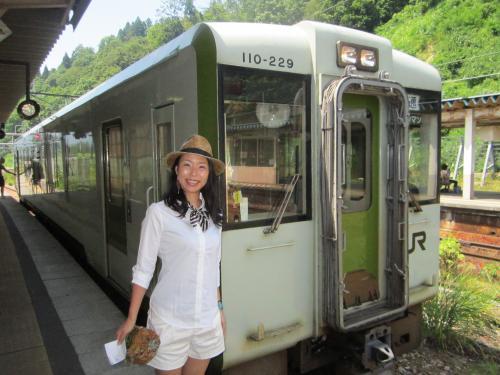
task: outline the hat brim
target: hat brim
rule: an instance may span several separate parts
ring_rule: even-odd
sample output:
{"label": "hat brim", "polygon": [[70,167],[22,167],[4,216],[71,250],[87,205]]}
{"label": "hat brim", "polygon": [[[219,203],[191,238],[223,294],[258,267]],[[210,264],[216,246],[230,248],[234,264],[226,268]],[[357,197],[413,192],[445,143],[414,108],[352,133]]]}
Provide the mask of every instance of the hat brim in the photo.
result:
{"label": "hat brim", "polygon": [[220,175],[224,173],[225,171],[225,165],[223,162],[218,159],[211,157],[195,153],[180,151],[175,151],[167,154],[165,158],[166,158],[166,163],[169,168],[172,169],[174,164],[178,157],[179,157],[183,154],[192,154],[204,157],[207,159],[211,160],[214,164],[214,168],[215,172],[216,175]]}

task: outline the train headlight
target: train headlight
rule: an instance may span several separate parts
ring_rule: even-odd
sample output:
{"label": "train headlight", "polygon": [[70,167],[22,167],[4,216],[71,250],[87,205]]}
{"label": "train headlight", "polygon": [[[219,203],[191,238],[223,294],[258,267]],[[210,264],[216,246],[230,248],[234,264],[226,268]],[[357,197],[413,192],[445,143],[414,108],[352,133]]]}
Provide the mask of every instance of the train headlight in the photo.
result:
{"label": "train headlight", "polygon": [[362,49],[360,53],[360,62],[362,66],[372,68],[376,66],[377,64],[376,54],[374,50],[366,49]]}
{"label": "train headlight", "polygon": [[340,54],[341,58],[341,62],[345,65],[355,65],[357,61],[357,50],[355,47],[347,45],[342,45]]}
{"label": "train headlight", "polygon": [[378,70],[378,49],[360,45],[347,43],[338,41],[337,46],[337,65],[340,67],[345,67],[348,65],[354,65],[358,70],[362,70],[374,72]]}

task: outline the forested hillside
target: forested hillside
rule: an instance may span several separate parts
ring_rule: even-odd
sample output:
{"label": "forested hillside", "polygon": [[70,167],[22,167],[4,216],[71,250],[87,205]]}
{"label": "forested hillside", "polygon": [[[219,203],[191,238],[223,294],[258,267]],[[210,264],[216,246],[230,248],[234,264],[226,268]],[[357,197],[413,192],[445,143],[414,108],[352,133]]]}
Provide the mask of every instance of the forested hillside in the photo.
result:
{"label": "forested hillside", "polygon": [[419,58],[433,65],[439,69],[443,82],[443,97],[448,98],[468,96],[499,92],[500,88],[499,74],[500,48],[500,8],[498,0],[425,0],[407,6],[400,12],[396,14],[385,24],[375,29],[377,34],[384,36],[391,40],[394,47]]}
{"label": "forested hillside", "polygon": [[192,0],[164,0],[159,13],[163,16],[155,22],[139,19],[125,25],[116,35],[103,38],[96,50],[80,45],[70,56],[66,55],[58,68],[44,71],[35,81],[32,88],[34,98],[41,104],[42,110],[39,117],[31,121],[23,121],[14,113],[7,123],[7,130],[11,132],[15,125],[23,124],[20,130],[29,128],[81,95],[200,21],[238,21],[292,24],[304,19],[317,20],[351,27],[380,34],[390,39],[395,47],[435,65],[440,71],[444,81],[444,97],[467,96],[500,91],[498,76],[498,60],[500,56],[499,26],[500,22],[497,0],[268,0],[213,0],[207,9],[200,11],[195,8]]}

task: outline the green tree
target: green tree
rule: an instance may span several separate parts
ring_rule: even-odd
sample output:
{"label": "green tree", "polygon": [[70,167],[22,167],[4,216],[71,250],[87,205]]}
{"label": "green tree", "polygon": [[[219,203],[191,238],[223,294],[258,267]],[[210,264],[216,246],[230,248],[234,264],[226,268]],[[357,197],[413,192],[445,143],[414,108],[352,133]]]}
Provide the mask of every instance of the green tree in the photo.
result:
{"label": "green tree", "polygon": [[309,2],[306,0],[269,0],[265,1],[253,0],[229,0],[223,1],[217,0],[211,2],[210,6],[203,14],[203,19],[213,21],[232,21],[253,22],[291,24],[295,23],[303,19],[305,6]]}
{"label": "green tree", "polygon": [[72,66],[78,66],[82,67],[91,65],[93,61],[94,57],[95,54],[93,49],[89,47],[85,47],[81,45],[80,45],[75,48],[75,49],[72,54],[71,60],[72,62]]}
{"label": "green tree", "polygon": [[46,79],[49,75],[49,71],[47,67],[48,66],[45,66],[43,72],[41,76],[42,79]]}
{"label": "green tree", "polygon": [[182,24],[183,30],[186,30],[202,20],[202,15],[196,8],[192,0],[163,0],[159,9],[158,13],[164,17],[164,19],[171,21],[178,20]]}
{"label": "green tree", "polygon": [[[409,0],[379,0],[375,2],[380,22],[382,24],[390,20],[394,14],[400,12],[409,2]],[[378,26],[380,25],[375,25]]]}
{"label": "green tree", "polygon": [[151,49],[155,49],[184,32],[184,27],[181,22],[179,18],[164,18],[149,28],[147,32],[146,38]]}
{"label": "green tree", "polygon": [[329,11],[332,7],[332,0],[311,0],[307,2],[304,11],[304,18],[306,19],[324,22],[330,21],[331,17]]}
{"label": "green tree", "polygon": [[500,50],[500,16],[497,1],[493,0],[444,0],[440,1],[426,0],[414,0],[412,4],[406,6],[403,10],[392,17],[390,21],[376,29],[377,33],[390,39],[394,47],[434,65],[439,71],[444,82],[443,89],[443,97],[456,97],[478,95],[500,91],[498,76],[487,76],[498,71],[498,54]]}
{"label": "green tree", "polygon": [[367,31],[371,31],[381,22],[376,7],[375,0],[340,0],[335,4],[331,10],[332,19],[331,20],[332,23],[353,28]]}
{"label": "green tree", "polygon": [[204,21],[229,21],[232,19],[232,15],[227,8],[224,0],[212,0],[209,7],[206,9],[202,15]]}
{"label": "green tree", "polygon": [[304,13],[306,18],[353,28],[370,32],[373,32],[376,27],[390,19],[394,13],[398,12],[408,4],[409,0],[339,0],[335,1],[329,0],[311,0],[307,2]]}
{"label": "green tree", "polygon": [[66,52],[63,58],[62,63],[62,64],[66,69],[70,68],[72,63],[71,59]]}
{"label": "green tree", "polygon": [[123,28],[119,30],[117,35],[119,39],[123,41],[127,41],[134,37],[142,37],[146,36],[147,29],[150,27],[151,20],[143,21],[137,16],[136,20],[131,23],[127,22]]}

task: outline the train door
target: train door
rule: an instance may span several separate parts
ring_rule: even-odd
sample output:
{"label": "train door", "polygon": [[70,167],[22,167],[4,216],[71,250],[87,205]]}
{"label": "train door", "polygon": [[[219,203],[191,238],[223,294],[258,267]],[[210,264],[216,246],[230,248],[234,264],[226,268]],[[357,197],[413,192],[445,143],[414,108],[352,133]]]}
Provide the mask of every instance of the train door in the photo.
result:
{"label": "train door", "polygon": [[103,162],[104,184],[104,200],[106,235],[106,241],[108,261],[108,276],[121,286],[128,285],[130,282],[128,274],[124,274],[123,270],[130,269],[128,262],[127,251],[126,220],[124,177],[124,157],[123,134],[122,125],[120,120],[115,120],[104,124],[102,129],[103,135]]}
{"label": "train door", "polygon": [[383,229],[379,220],[378,184],[379,180],[378,145],[378,102],[375,97],[363,96],[346,96],[343,101],[345,110],[341,124],[342,178],[341,185],[343,201],[341,219],[343,231],[343,257],[342,266],[346,291],[343,297],[343,305],[347,308],[369,301],[376,301],[380,294],[378,284],[379,233]]}
{"label": "train door", "polygon": [[168,173],[165,162],[165,156],[173,150],[174,144],[174,128],[173,124],[174,114],[174,105],[172,104],[155,107],[152,112],[152,120],[153,150],[154,169],[153,182],[153,198],[155,202],[161,199],[162,195],[168,190]]}
{"label": "train door", "polygon": [[323,108],[323,139],[322,198],[330,203],[323,212],[323,235],[325,286],[326,319],[333,327],[346,331],[353,330],[400,315],[408,304],[408,276],[406,236],[407,230],[407,175],[406,147],[408,134],[408,107],[405,90],[398,84],[374,80],[348,77],[331,83],[325,92]]}
{"label": "train door", "polygon": [[[152,148],[153,168],[153,184],[147,189],[146,196],[147,201],[145,205],[149,206],[153,202],[159,201],[169,188],[169,175],[165,160],[166,155],[174,149],[174,106],[172,103],[158,106],[152,108],[151,117]],[[158,258],[156,265],[155,272],[152,280],[151,285],[155,285],[161,268],[161,260]]]}
{"label": "train door", "polygon": [[304,75],[231,67],[221,67],[221,132],[224,136],[222,147],[226,165],[225,182],[226,186],[225,215],[222,237],[221,285],[225,311],[231,326],[226,338],[227,351],[223,354],[226,365],[292,346],[312,334],[314,310],[314,225],[311,215],[311,170],[310,77]]}

